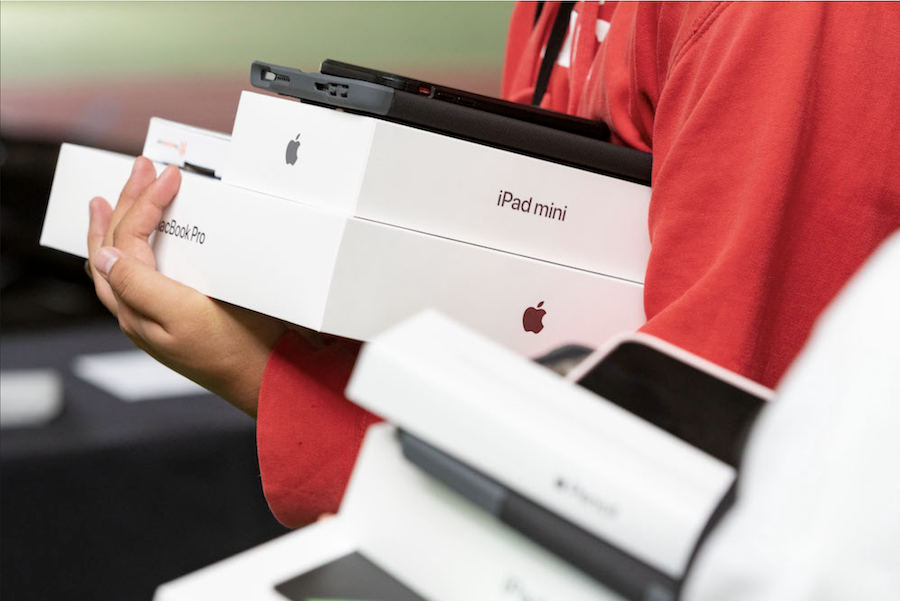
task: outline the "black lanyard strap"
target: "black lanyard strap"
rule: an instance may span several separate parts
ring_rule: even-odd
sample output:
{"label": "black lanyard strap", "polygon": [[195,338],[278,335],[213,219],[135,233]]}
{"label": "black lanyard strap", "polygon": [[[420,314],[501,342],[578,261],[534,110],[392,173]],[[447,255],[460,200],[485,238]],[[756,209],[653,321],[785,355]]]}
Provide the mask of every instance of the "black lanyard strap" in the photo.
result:
{"label": "black lanyard strap", "polygon": [[553,67],[556,62],[569,27],[570,15],[575,2],[571,1],[565,1],[561,3],[555,18],[541,64],[532,100],[533,106],[539,106],[545,94]]}

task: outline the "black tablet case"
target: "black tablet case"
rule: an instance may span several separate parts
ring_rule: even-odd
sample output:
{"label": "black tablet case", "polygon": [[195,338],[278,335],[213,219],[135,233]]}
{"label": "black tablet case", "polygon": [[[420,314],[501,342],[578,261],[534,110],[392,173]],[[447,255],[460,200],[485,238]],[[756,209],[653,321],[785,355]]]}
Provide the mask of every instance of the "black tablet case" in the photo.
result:
{"label": "black tablet case", "polygon": [[255,61],[251,69],[251,82],[253,86],[316,104],[380,118],[569,166],[650,186],[652,156],[647,153],[526,121],[368,82],[317,73],[305,73],[298,70]]}

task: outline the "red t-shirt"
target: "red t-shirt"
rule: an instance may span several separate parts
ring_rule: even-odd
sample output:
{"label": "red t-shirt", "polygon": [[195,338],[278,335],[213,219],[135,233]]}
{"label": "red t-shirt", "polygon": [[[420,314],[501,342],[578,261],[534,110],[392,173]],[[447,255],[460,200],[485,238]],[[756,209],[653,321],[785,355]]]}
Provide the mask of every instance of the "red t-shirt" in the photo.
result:
{"label": "red t-shirt", "polygon": [[[863,3],[734,4],[724,3],[603,4],[579,2],[542,106],[608,122],[615,142],[654,153],[649,225],[652,247],[644,289],[646,331],[768,386],[774,386],[804,342],[816,317],[876,246],[900,225],[900,152],[894,148],[900,139],[900,10],[893,4]],[[264,490],[273,512],[284,523],[295,527],[337,507],[366,427],[377,419],[344,399],[342,392],[352,364],[337,346],[315,352],[291,334],[280,340],[269,361],[259,400],[258,447]],[[529,103],[558,3],[547,1],[535,24],[535,3],[517,3],[512,16],[503,81],[503,97]]]}

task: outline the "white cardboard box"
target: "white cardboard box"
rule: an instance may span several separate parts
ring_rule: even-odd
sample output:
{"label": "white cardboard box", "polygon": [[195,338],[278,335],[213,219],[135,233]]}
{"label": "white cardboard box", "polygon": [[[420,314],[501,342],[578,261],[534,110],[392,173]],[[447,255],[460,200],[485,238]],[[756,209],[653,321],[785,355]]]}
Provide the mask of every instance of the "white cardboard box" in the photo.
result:
{"label": "white cardboard box", "polygon": [[625,552],[677,580],[683,577],[692,553],[705,526],[735,478],[735,469],[624,409],[436,313],[426,312],[407,320],[364,346],[345,393],[349,399]]}
{"label": "white cardboard box", "polygon": [[160,586],[154,597],[155,601],[198,601],[212,599],[227,601],[260,600],[285,601],[274,586],[356,551],[426,599],[444,600],[475,599],[486,601],[508,601],[512,599],[540,599],[546,601],[613,601],[621,598],[589,577],[452,492],[404,459],[393,427],[382,423],[369,429],[338,516],[314,524]]}
{"label": "white cardboard box", "polygon": [[[322,332],[365,340],[425,308],[435,308],[522,354],[538,355],[567,342],[596,346],[615,333],[637,329],[644,321],[641,284],[353,217],[342,211],[289,200],[242,188],[191,172],[183,172],[180,192],[165,214],[152,242],[160,271],[215,298]],[[87,255],[88,202],[98,194],[114,204],[132,169],[133,157],[65,144],[61,149],[40,244],[83,257]],[[540,334],[524,330],[523,312],[541,303],[546,314]]]}
{"label": "white cardboard box", "polygon": [[384,223],[642,283],[650,250],[648,223],[650,187],[382,120],[333,110],[286,99],[245,91],[241,97],[232,135],[229,162],[222,178],[226,183]]}
{"label": "white cardboard box", "polygon": [[156,162],[171,164],[195,170],[212,172],[216,177],[221,178],[226,162],[231,137],[225,134],[186,125],[154,117],[150,121],[142,154]]}

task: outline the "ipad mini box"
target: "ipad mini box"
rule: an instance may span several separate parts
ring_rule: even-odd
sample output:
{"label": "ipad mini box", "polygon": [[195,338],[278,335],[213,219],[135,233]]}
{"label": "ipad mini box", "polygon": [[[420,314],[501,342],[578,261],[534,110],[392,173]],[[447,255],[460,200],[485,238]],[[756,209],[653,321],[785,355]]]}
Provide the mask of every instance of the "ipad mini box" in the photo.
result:
{"label": "ipad mini box", "polygon": [[[642,284],[349,215],[346,208],[290,199],[226,183],[229,169],[198,161],[203,170],[184,169],[179,193],[165,213],[150,240],[161,272],[212,297],[318,331],[366,341],[383,330],[425,308],[436,308],[521,354],[538,355],[567,342],[595,346],[613,334],[638,327],[643,323]],[[83,257],[87,255],[88,202],[96,195],[115,203],[132,169],[133,157],[66,144],[60,152],[40,244]],[[174,158],[161,155],[150,139],[145,149],[155,160],[175,162]],[[182,162],[191,163],[193,146],[189,140]],[[168,123],[167,134],[179,133]],[[340,186],[344,180],[337,176],[333,185]],[[222,171],[222,181],[213,175]]]}
{"label": "ipad mini box", "polygon": [[650,247],[647,224],[651,187],[372,117],[334,110],[293,100],[245,91],[241,97],[233,130],[229,161],[222,180],[232,185],[346,213],[351,216],[405,228],[635,282],[643,283]]}

